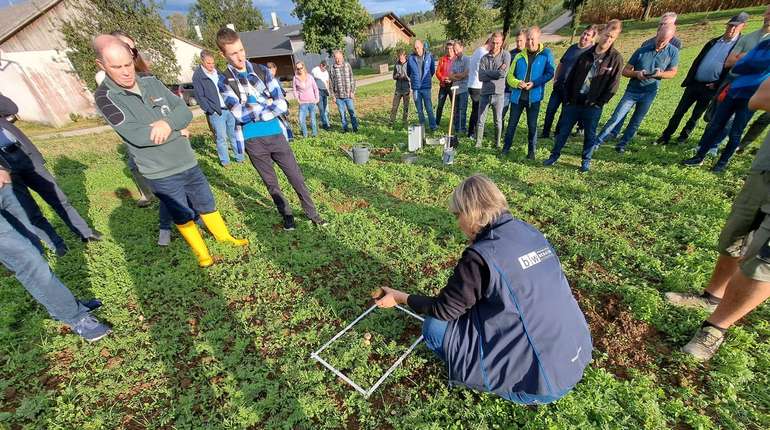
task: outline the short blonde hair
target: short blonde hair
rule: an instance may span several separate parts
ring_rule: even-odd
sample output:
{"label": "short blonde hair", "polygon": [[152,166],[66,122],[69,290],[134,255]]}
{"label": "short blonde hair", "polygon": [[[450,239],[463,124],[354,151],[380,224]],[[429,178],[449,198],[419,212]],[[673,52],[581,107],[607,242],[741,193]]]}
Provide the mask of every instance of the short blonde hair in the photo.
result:
{"label": "short blonde hair", "polygon": [[450,199],[449,210],[456,215],[463,215],[470,224],[475,233],[492,222],[509,209],[506,198],[493,181],[483,174],[474,174],[466,179],[455,188]]}

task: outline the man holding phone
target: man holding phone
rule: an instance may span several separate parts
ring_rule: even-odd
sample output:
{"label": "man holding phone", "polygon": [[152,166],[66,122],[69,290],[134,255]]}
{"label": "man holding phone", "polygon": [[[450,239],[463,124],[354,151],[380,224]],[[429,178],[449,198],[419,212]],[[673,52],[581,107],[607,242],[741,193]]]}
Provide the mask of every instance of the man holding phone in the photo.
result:
{"label": "man holding phone", "polygon": [[628,63],[622,71],[622,75],[631,79],[621,100],[609,120],[605,125],[597,140],[599,145],[606,141],[610,135],[617,136],[621,130],[625,116],[634,107],[634,112],[616,148],[619,153],[623,153],[626,146],[633,138],[655,99],[661,80],[675,78],[679,60],[679,50],[670,43],[677,29],[672,25],[662,25],[658,30],[654,45],[644,44],[634,52]]}

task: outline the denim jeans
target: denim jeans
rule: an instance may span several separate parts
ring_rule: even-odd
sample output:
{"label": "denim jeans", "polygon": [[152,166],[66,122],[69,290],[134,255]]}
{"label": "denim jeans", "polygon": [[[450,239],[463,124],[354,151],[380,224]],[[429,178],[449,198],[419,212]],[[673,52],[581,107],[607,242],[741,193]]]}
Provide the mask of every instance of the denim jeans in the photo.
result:
{"label": "denim jeans", "polygon": [[447,328],[449,322],[426,316],[423,323],[422,330],[422,334],[426,342],[426,346],[438,356],[442,361],[446,362],[446,358],[443,346],[443,341]]}
{"label": "denim jeans", "polygon": [[343,130],[348,131],[348,121],[346,117],[346,110],[349,115],[353,131],[358,131],[359,124],[355,109],[354,100],[351,98],[347,98],[343,99],[337,98],[336,102],[340,115],[341,119],[341,123]]}
{"label": "denim jeans", "polygon": [[521,114],[526,111],[528,134],[528,154],[534,154],[536,150],[537,140],[537,123],[540,106],[540,102],[531,103],[525,102],[520,103],[510,103],[510,115],[503,148],[504,155],[509,151],[516,132]]}
{"label": "denim jeans", "polygon": [[574,125],[582,121],[585,127],[582,156],[582,160],[586,161],[591,160],[592,154],[597,145],[596,138],[596,132],[599,120],[602,114],[602,107],[598,106],[564,105],[562,108],[559,133],[555,136],[554,146],[550,157],[553,161],[559,158]]}
{"label": "denim jeans", "polygon": [[[19,232],[4,216],[0,216],[0,263],[11,271],[26,290],[47,310],[51,317],[71,326],[88,314],[88,309],[80,303],[53,273],[37,247],[26,237]],[[19,205],[10,186],[0,186],[0,210],[23,217],[23,213],[19,209]],[[29,220],[25,219],[20,222],[29,226]]]}
{"label": "denim jeans", "polygon": [[502,113],[504,105],[504,94],[492,94],[490,95],[481,95],[479,103],[479,114],[476,135],[476,145],[480,146],[483,139],[487,113],[491,108],[493,112],[493,122],[495,126],[495,147],[499,147],[502,133]]}
{"label": "denim jeans", "polygon": [[310,116],[311,121],[312,135],[315,137],[318,133],[317,127],[316,110],[316,104],[312,103],[304,103],[300,104],[299,111],[299,122],[303,137],[307,137],[308,133],[306,122],[307,116]]}
{"label": "denim jeans", "polygon": [[723,149],[717,164],[722,166],[726,165],[740,144],[742,134],[753,114],[748,107],[749,98],[737,98],[733,97],[728,94],[724,101],[718,104],[716,110],[703,135],[700,140],[696,156],[703,158],[712,148],[716,148],[721,140],[719,135],[727,131],[727,124],[731,116],[734,116],[732,126],[728,128],[729,140],[725,148]]}
{"label": "denim jeans", "polygon": [[657,91],[643,91],[627,90],[616,107],[610,119],[605,125],[602,131],[598,137],[598,143],[601,144],[611,135],[617,135],[619,132],[626,115],[634,108],[634,111],[616,148],[623,148],[633,139],[655,98]]}
{"label": "denim jeans", "polygon": [[[560,84],[554,84],[552,91],[550,95],[546,109],[544,121],[542,137],[547,137],[551,135],[554,120],[556,117],[556,113],[560,106],[562,107],[562,112],[556,121],[556,125],[553,129],[553,135],[555,136],[559,134],[560,128],[562,122],[565,98],[564,95],[564,87]],[[584,125],[582,121],[578,121],[577,126],[578,130],[584,129]]]}
{"label": "denim jeans", "polygon": [[456,94],[456,102],[453,123],[454,121],[453,127],[456,135],[467,132],[467,109],[469,96],[468,92],[465,92]]}
{"label": "denim jeans", "polygon": [[431,96],[431,89],[423,89],[419,90],[414,90],[413,93],[414,100],[419,122],[421,125],[425,126],[425,112],[428,116],[428,124],[431,131],[437,129],[436,120],[433,111]]}
{"label": "denim jeans", "polygon": [[183,172],[163,178],[149,180],[157,197],[164,203],[174,223],[180,225],[196,219],[198,214],[208,214],[216,211],[216,204],[209,184],[198,165]]}
{"label": "denim jeans", "polygon": [[319,101],[318,105],[320,114],[321,123],[323,128],[329,128],[328,105],[328,100],[329,94],[328,90],[320,89],[319,92]]}
{"label": "denim jeans", "polygon": [[[36,228],[27,215],[27,211],[17,198],[14,190],[11,185],[0,186],[0,221],[3,218],[19,233],[28,239],[32,245],[36,247],[41,254],[44,252],[41,241],[43,241],[38,234]],[[55,247],[50,248],[55,251]],[[61,246],[65,245],[62,241]]]}
{"label": "denim jeans", "polygon": [[25,213],[25,217],[30,220],[35,236],[50,249],[54,251],[58,249],[66,247],[64,239],[58,234],[54,228],[43,214],[40,208],[23,181],[17,180],[7,187],[12,189],[16,199],[19,202]]}
{"label": "denim jeans", "polygon": [[217,152],[222,165],[226,165],[230,162],[227,145],[227,140],[229,139],[234,152],[236,161],[241,162],[244,158],[244,149],[238,145],[235,136],[235,118],[229,110],[223,109],[221,114],[213,113],[207,116],[211,126],[214,131],[215,135]]}
{"label": "denim jeans", "polygon": [[451,104],[451,86],[439,86],[438,99],[435,117],[437,127],[441,122],[443,114],[443,109],[448,97]]}

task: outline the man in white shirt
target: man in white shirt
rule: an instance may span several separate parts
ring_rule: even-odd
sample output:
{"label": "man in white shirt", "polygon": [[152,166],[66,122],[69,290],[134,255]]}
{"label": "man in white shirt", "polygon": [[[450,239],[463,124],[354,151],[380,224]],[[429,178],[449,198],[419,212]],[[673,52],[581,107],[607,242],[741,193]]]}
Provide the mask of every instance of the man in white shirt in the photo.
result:
{"label": "man in white shirt", "polygon": [[468,93],[471,100],[471,114],[468,126],[468,136],[474,138],[478,120],[480,96],[482,84],[478,76],[479,64],[481,60],[489,51],[490,38],[485,43],[485,44],[476,49],[471,57],[469,64],[470,66],[468,77]]}
{"label": "man in white shirt", "polygon": [[325,131],[330,128],[327,106],[328,106],[329,88],[329,73],[327,67],[326,61],[322,60],[319,65],[315,67],[311,70],[311,74],[315,79],[319,92],[319,101],[318,105],[320,112],[322,127]]}

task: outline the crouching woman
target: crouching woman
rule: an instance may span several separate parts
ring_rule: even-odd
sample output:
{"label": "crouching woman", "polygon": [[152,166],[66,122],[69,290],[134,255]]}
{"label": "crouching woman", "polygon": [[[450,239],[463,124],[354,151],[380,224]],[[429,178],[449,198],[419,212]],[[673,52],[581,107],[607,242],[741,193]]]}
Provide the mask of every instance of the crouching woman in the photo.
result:
{"label": "crouching woman", "polygon": [[470,241],[447,284],[436,297],[427,297],[383,287],[385,293],[376,303],[381,307],[391,307],[397,304],[408,304],[413,310],[427,316],[422,329],[426,344],[447,365],[450,385],[461,384],[480,391],[491,392],[511,401],[522,404],[541,404],[556,401],[570,391],[582,377],[584,369],[591,359],[592,345],[587,323],[572,294],[555,252],[544,236],[532,226],[511,216],[505,197],[490,179],[482,175],[475,175],[466,179],[453,191],[449,210],[456,215],[459,226]]}

